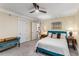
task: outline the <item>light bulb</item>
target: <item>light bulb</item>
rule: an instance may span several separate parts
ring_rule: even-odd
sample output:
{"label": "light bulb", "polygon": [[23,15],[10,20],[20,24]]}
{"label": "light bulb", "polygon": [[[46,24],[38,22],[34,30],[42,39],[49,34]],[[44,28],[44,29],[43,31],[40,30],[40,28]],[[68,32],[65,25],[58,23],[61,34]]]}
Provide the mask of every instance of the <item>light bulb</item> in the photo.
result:
{"label": "light bulb", "polygon": [[34,11],[38,13],[39,11],[40,10],[36,10]]}

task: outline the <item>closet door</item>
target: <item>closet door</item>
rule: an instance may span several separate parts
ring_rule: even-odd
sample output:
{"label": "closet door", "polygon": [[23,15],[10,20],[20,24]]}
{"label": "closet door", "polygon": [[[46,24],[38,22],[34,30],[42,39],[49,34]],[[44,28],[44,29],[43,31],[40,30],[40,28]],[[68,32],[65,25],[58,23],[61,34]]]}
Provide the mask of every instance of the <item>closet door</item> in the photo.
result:
{"label": "closet door", "polygon": [[32,40],[30,38],[30,23],[29,22],[22,19],[21,19],[19,20],[18,21],[18,36],[21,37],[20,41],[21,43]]}

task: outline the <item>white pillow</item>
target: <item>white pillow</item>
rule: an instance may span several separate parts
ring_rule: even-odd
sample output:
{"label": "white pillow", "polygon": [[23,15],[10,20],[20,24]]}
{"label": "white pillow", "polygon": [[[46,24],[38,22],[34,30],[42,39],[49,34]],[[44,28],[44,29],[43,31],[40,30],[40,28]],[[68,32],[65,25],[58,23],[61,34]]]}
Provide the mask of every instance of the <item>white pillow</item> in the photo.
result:
{"label": "white pillow", "polygon": [[52,37],[52,38],[57,39],[57,34],[53,34]]}
{"label": "white pillow", "polygon": [[66,38],[66,34],[61,34],[61,39],[65,39]]}
{"label": "white pillow", "polygon": [[48,33],[48,37],[50,37],[51,39],[52,33]]}

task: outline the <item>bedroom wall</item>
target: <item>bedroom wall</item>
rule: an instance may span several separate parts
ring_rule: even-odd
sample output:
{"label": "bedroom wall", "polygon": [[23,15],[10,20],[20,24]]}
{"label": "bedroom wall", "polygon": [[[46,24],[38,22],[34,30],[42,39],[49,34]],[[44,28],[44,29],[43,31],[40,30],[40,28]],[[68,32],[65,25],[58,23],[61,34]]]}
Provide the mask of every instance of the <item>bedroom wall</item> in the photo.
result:
{"label": "bedroom wall", "polygon": [[[12,15],[7,14],[9,13],[0,12],[0,38],[13,37],[18,36],[19,35],[18,28],[18,20],[21,20],[19,19],[24,20],[22,19],[21,18],[21,17],[14,16]],[[29,31],[26,36],[27,38],[26,40],[20,40],[24,42],[24,41],[28,41],[31,40],[31,21],[29,19],[24,19],[29,21],[26,21],[27,25],[26,23],[26,28],[27,26],[30,27],[26,30],[27,33],[27,30]],[[27,35],[28,35],[29,36],[27,36]]]}
{"label": "bedroom wall", "polygon": [[62,30],[69,30],[70,28],[74,28],[73,29],[78,31],[79,29],[78,27],[79,23],[78,24],[79,20],[79,15],[77,14],[78,15],[69,16],[58,18],[46,20],[41,21],[41,33],[46,32],[44,31],[48,32],[46,31],[53,29],[51,27],[51,23],[54,22],[58,21],[57,22],[59,21],[62,22]]}
{"label": "bedroom wall", "polygon": [[11,15],[1,12],[0,13],[0,38],[6,37],[17,36],[17,31],[18,33],[17,28],[18,30],[17,23],[18,17],[14,16],[9,16]]}

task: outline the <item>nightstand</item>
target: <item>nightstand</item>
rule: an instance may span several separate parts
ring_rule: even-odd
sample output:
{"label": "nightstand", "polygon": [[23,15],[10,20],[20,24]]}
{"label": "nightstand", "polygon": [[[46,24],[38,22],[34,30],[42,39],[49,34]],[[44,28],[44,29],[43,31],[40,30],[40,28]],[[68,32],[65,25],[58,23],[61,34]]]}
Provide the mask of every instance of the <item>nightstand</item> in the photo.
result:
{"label": "nightstand", "polygon": [[45,34],[41,34],[40,40],[41,39],[47,37],[47,35]]}
{"label": "nightstand", "polygon": [[76,44],[77,45],[76,39],[74,39],[73,37],[71,38],[66,39],[68,40],[68,45],[70,48],[70,43],[73,45],[71,45],[75,51],[76,48]]}

